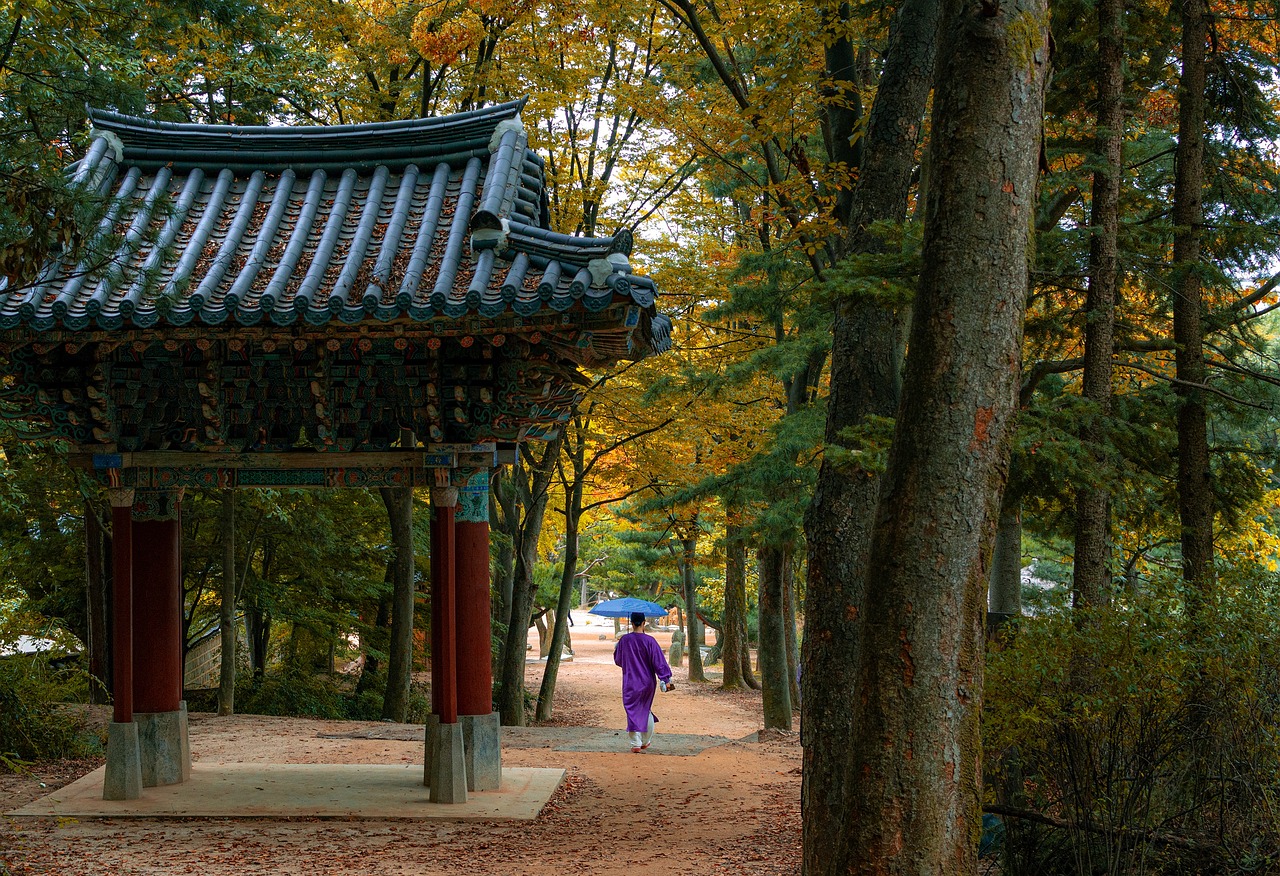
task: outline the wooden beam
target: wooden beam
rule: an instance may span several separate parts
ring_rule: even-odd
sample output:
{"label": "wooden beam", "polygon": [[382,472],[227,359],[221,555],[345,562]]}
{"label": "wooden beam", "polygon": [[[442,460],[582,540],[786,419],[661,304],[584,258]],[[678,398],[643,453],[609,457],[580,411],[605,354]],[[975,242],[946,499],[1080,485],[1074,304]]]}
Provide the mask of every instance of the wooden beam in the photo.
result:
{"label": "wooden beam", "polygon": [[[396,450],[359,452],[206,452],[164,451],[130,452],[116,454],[119,464],[107,467],[124,469],[137,468],[193,468],[265,470],[391,468],[405,467],[448,468],[456,465],[456,454],[423,450]],[[80,453],[69,456],[70,464],[83,468],[103,467],[95,464],[94,454],[85,452],[83,447]]]}

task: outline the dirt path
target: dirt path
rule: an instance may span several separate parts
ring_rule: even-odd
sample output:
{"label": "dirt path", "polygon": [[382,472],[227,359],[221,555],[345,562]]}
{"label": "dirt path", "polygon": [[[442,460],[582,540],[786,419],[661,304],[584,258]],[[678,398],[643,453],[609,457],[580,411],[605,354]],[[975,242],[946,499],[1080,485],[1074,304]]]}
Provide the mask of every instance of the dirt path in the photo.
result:
{"label": "dirt path", "polygon": [[[504,766],[564,767],[566,781],[536,821],[478,823],[236,819],[147,820],[117,819],[69,821],[0,817],[0,874],[93,874],[465,874],[469,876],[632,876],[636,874],[798,874],[800,749],[795,734],[760,742],[732,742],[687,758],[660,754],[660,738],[650,753],[632,755],[621,735],[618,753],[572,752],[541,748],[504,748]],[[370,726],[364,723],[240,716],[194,715],[191,724],[193,757],[204,761],[374,763],[421,762],[421,742],[320,737]],[[575,659],[561,667],[555,724],[623,728],[619,673],[612,663],[612,625],[575,627]],[[726,693],[714,685],[682,685],[656,702],[660,733],[712,734],[738,740],[759,729],[759,693]],[[64,763],[43,766],[34,777],[0,777],[0,812],[9,810],[79,777],[97,763]],[[536,692],[543,666],[531,662],[527,681]],[[686,682],[686,669],[678,668],[676,681]]]}

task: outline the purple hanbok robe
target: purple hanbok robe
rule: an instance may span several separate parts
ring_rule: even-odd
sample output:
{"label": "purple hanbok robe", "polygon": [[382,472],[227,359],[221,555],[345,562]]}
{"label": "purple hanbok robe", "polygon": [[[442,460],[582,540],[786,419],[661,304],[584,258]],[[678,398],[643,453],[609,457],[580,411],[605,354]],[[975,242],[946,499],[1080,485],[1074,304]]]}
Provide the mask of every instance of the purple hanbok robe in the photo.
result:
{"label": "purple hanbok robe", "polygon": [[623,635],[618,641],[614,654],[614,662],[623,669],[622,686],[623,703],[627,716],[627,732],[644,732],[649,729],[648,722],[657,685],[655,680],[660,679],[665,683],[671,681],[672,671],[661,647],[654,638],[644,633],[634,632]]}

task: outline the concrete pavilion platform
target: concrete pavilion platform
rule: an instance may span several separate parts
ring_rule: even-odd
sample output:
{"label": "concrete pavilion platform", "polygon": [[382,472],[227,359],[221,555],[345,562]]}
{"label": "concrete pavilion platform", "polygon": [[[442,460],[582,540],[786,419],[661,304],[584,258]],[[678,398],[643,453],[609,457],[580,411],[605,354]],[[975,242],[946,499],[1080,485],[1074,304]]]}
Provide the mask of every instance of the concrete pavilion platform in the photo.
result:
{"label": "concrete pavilion platform", "polygon": [[536,817],[564,778],[564,770],[540,768],[503,768],[501,790],[469,793],[466,804],[430,803],[428,788],[422,784],[423,765],[210,763],[195,762],[190,782],[144,789],[140,799],[123,801],[102,800],[103,767],[39,800],[6,814],[14,816],[179,818],[312,818],[434,820],[530,820]]}

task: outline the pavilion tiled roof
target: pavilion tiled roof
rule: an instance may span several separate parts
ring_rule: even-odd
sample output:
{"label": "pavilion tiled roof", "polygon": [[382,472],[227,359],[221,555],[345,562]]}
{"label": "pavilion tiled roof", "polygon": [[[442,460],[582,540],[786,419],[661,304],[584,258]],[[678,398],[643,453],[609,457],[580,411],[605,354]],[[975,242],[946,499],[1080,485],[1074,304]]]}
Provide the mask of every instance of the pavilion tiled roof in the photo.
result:
{"label": "pavilion tiled roof", "polygon": [[576,237],[549,231],[543,162],[527,145],[518,101],[442,118],[327,127],[233,126],[158,122],[92,110],[93,138],[86,156],[71,169],[75,183],[103,195],[106,210],[82,257],[54,261],[30,286],[0,290],[0,328],[66,332],[176,326],[311,325],[544,315],[580,308],[590,314],[624,302],[637,313],[615,358],[641,358],[670,346],[670,320],[656,312],[654,282],[630,270],[631,234],[626,230],[601,238]]}

